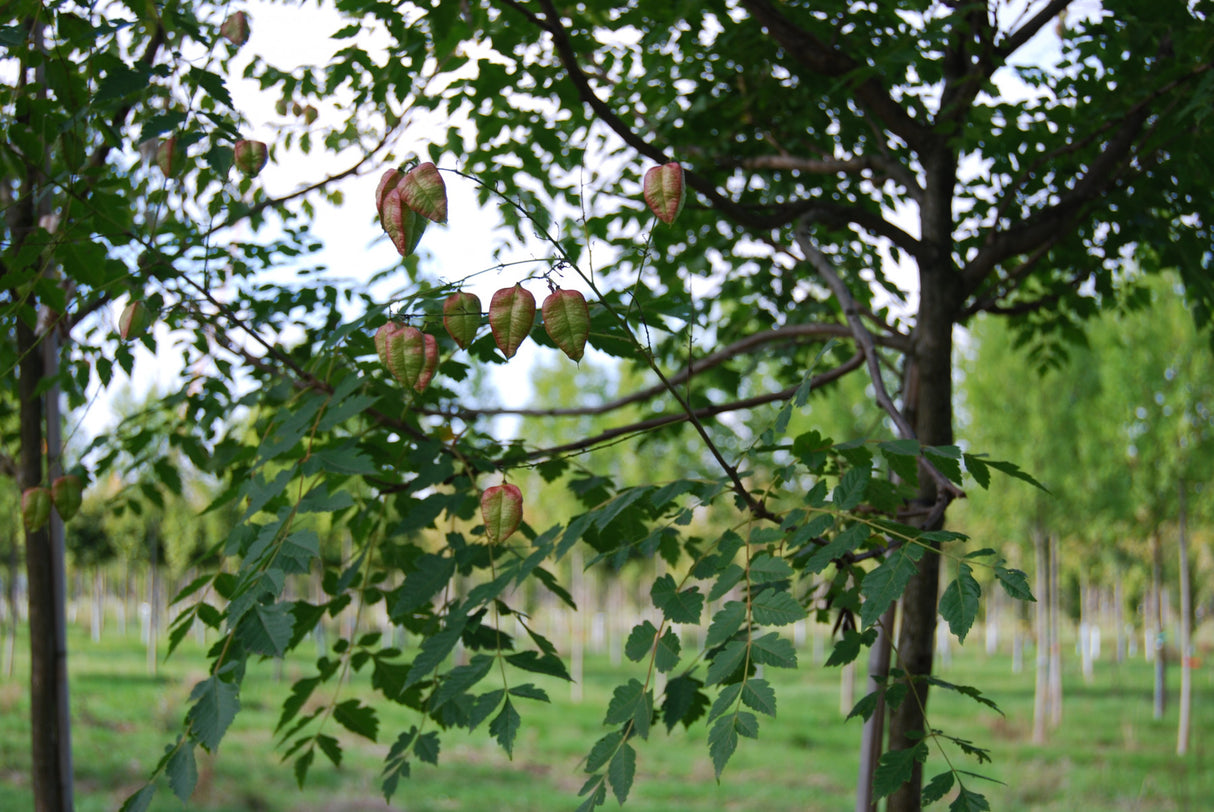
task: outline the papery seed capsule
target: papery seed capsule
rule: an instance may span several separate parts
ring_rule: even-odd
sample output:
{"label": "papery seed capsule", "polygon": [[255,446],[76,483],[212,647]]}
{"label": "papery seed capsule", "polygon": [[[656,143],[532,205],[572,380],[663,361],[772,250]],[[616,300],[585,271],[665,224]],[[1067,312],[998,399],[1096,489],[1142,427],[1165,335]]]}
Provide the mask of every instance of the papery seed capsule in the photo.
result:
{"label": "papery seed capsule", "polygon": [[418,393],[422,393],[431,381],[438,365],[439,358],[437,341],[433,335],[423,333],[423,366],[413,387]]}
{"label": "papery seed capsule", "polygon": [[545,300],[542,307],[545,330],[554,343],[572,360],[576,362],[582,359],[590,325],[588,307],[582,294],[574,290],[558,290],[552,292]]}
{"label": "papery seed capsule", "polygon": [[22,495],[21,508],[23,523],[28,531],[36,531],[48,524],[52,503],[51,491],[44,487],[33,487],[25,490]]}
{"label": "papery seed capsule", "polygon": [[489,320],[496,344],[507,358],[511,358],[529,334],[535,320],[536,304],[534,296],[519,284],[512,287],[499,290],[492,297],[489,310]]}
{"label": "papery seed capsule", "polygon": [[403,326],[387,337],[387,366],[391,374],[406,387],[415,388],[426,366],[425,335],[415,327]]}
{"label": "papery seed capsule", "polygon": [[403,202],[399,189],[394,189],[386,193],[380,210],[381,222],[392,243],[402,257],[407,257],[415,250],[429,222],[426,218],[416,213]]}
{"label": "papery seed capsule", "polygon": [[220,34],[235,46],[239,47],[246,43],[250,35],[250,28],[248,15],[241,10],[230,15],[220,26]]}
{"label": "papery seed capsule", "polygon": [[681,211],[685,201],[684,173],[680,163],[672,162],[648,170],[644,176],[643,189],[644,198],[648,206],[658,219],[667,224],[671,224]]}
{"label": "papery seed capsule", "polygon": [[120,337],[125,341],[141,337],[148,332],[154,321],[154,315],[142,301],[132,301],[125,307],[120,316],[119,323],[119,329]]}
{"label": "papery seed capsule", "polygon": [[445,185],[441,175],[433,163],[425,162],[410,170],[400,181],[397,187],[405,204],[411,209],[429,220],[439,223],[447,223],[447,201]]}
{"label": "papery seed capsule", "polygon": [[448,296],[443,305],[444,314],[443,319],[444,326],[450,336],[460,348],[466,348],[474,340],[481,321],[481,304],[479,298],[471,292],[459,291]]}
{"label": "papery seed capsule", "polygon": [[179,157],[177,153],[177,137],[169,137],[160,143],[156,152],[156,164],[166,178],[171,178],[175,176],[180,168]]}
{"label": "papery seed capsule", "polygon": [[68,474],[55,479],[51,487],[51,496],[55,508],[64,522],[70,521],[77,514],[82,502],[83,482],[79,476],[72,474]]}
{"label": "papery seed capsule", "polygon": [[481,498],[481,506],[486,535],[490,541],[496,543],[504,541],[516,531],[522,520],[523,501],[520,489],[513,484],[506,483],[484,489]]}
{"label": "papery seed capsule", "polygon": [[264,168],[268,159],[268,146],[263,142],[252,140],[238,140],[234,147],[234,162],[237,169],[246,176],[254,177]]}

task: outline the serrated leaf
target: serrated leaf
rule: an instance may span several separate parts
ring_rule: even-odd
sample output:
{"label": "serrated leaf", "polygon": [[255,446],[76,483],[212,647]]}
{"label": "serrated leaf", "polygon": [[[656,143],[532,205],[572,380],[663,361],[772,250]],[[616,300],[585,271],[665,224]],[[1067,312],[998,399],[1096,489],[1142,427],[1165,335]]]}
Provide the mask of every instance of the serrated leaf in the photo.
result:
{"label": "serrated leaf", "polygon": [[449,701],[467,692],[488,673],[494,662],[494,657],[482,654],[473,657],[472,661],[465,665],[456,667],[446,674],[437,690],[433,694],[430,701],[430,707],[432,711],[440,708]]}
{"label": "serrated leaf", "polygon": [[845,629],[836,643],[824,665],[829,666],[843,665],[855,660],[863,646],[871,646],[877,635],[877,631],[874,627],[861,632],[851,629]]}
{"label": "serrated leaf", "polygon": [[194,755],[194,748],[192,743],[183,741],[177,747],[168,760],[165,770],[169,785],[175,796],[183,803],[188,802],[198,781],[198,773]]}
{"label": "serrated leaf", "polygon": [[781,637],[774,631],[752,641],[750,655],[753,663],[784,668],[795,668],[797,661],[795,650],[791,641]]}
{"label": "serrated leaf", "polygon": [[651,589],[651,597],[655,606],[662,611],[667,620],[673,623],[698,623],[704,602],[704,597],[697,587],[679,591],[672,576],[668,574],[657,579]]}
{"label": "serrated leaf", "polygon": [[509,694],[517,697],[531,699],[547,703],[551,701],[547,692],[531,683],[527,683],[510,688]]}
{"label": "serrated leaf", "polygon": [[316,736],[316,743],[320,750],[330,761],[335,766],[341,766],[343,753],[339,742],[335,737],[325,734],[320,734]]}
{"label": "serrated leaf", "polygon": [[859,506],[863,499],[872,473],[870,468],[853,467],[844,474],[832,495],[832,502],[837,510],[849,511]]}
{"label": "serrated leaf", "polygon": [[283,603],[266,604],[254,604],[237,623],[235,634],[238,640],[250,651],[269,656],[282,656],[290,640],[294,626],[294,618],[290,610],[290,605]]}
{"label": "serrated leaf", "polygon": [[314,749],[310,748],[302,753],[295,761],[293,765],[293,773],[299,788],[303,789],[309,769],[314,759]]}
{"label": "serrated leaf", "polygon": [[428,553],[418,557],[414,563],[415,569],[407,575],[402,585],[396,592],[396,598],[391,610],[391,619],[398,621],[408,614],[430,602],[448,583],[454,574],[456,566],[454,558]]}
{"label": "serrated leaf", "polygon": [[529,672],[552,676],[568,681],[573,681],[564,663],[558,655],[550,653],[541,653],[530,650],[507,655],[505,658],[508,663]]}
{"label": "serrated leaf", "polygon": [[804,619],[807,615],[804,609],[788,592],[771,590],[767,590],[760,593],[752,600],[751,609],[754,622],[760,625],[774,626],[785,625]]}
{"label": "serrated leaf", "polygon": [[624,804],[632,786],[635,775],[636,763],[636,753],[634,748],[625,741],[612,757],[607,774],[613,793],[620,805]]}
{"label": "serrated leaf", "polygon": [[655,666],[660,673],[668,673],[678,664],[681,654],[681,642],[673,630],[668,628],[658,641],[655,651]]}
{"label": "serrated leaf", "polygon": [[194,703],[188,712],[186,719],[194,736],[205,749],[213,752],[217,746],[239,710],[238,687],[215,676],[196,684],[190,695],[190,701]]}
{"label": "serrated leaf", "polygon": [[888,554],[885,560],[876,568],[865,575],[861,590],[864,601],[861,607],[861,626],[866,629],[877,622],[888,607],[903,593],[910,578],[917,570],[917,560],[922,556],[923,548],[912,543],[900,547]]}
{"label": "serrated leaf", "polygon": [[707,718],[709,723],[728,712],[733,708],[737,701],[742,689],[742,682],[737,682],[724,687],[713,702]]}
{"label": "serrated leaf", "polygon": [[590,777],[578,795],[590,793],[586,798],[577,808],[574,812],[590,812],[605,803],[607,790],[606,785],[601,776],[597,775]]}
{"label": "serrated leaf", "polygon": [[832,562],[852,552],[867,540],[871,534],[871,530],[867,525],[855,523],[842,530],[825,546],[817,548],[808,558],[805,565],[805,571],[814,574],[821,572]]}
{"label": "serrated leaf", "polygon": [[1009,595],[1014,598],[1025,601],[1036,602],[1028,584],[1027,575],[1020,570],[1010,569],[1000,566],[994,566],[995,576]]}
{"label": "serrated leaf", "polygon": [[652,649],[658,630],[650,621],[646,620],[632,629],[624,648],[625,655],[634,662],[639,662],[647,656]]}
{"label": "serrated leaf", "polygon": [[774,557],[766,553],[761,553],[752,559],[747,569],[750,582],[754,585],[786,580],[793,575],[793,568],[782,558]]}
{"label": "serrated leaf", "polygon": [[950,812],[989,812],[990,807],[986,799],[983,795],[972,791],[961,785],[958,795],[949,806]]}
{"label": "serrated leaf", "polygon": [[758,678],[752,678],[745,681],[742,687],[741,698],[743,703],[751,708],[774,718],[776,714],[777,705],[775,691],[766,680]]}
{"label": "serrated leaf", "polygon": [[622,731],[616,730],[600,738],[593,746],[587,757],[585,771],[593,773],[608,763],[618,748],[623,736]]}
{"label": "serrated leaf", "polygon": [[119,812],[146,812],[150,805],[156,791],[156,784],[149,784],[127,797],[123,804],[120,808]]}
{"label": "serrated leaf", "polygon": [[375,710],[368,706],[363,705],[356,699],[349,699],[337,704],[333,711],[333,718],[349,731],[362,736],[373,742],[376,741],[378,730],[378,720]]}
{"label": "serrated leaf", "polygon": [[729,563],[719,574],[708,595],[708,601],[714,601],[720,599],[741,581],[745,575],[745,571],[739,564]]}
{"label": "serrated leaf", "polygon": [[710,755],[714,765],[715,774],[718,781],[726,765],[736,749],[738,741],[738,735],[734,727],[734,721],[732,715],[719,718],[710,730],[708,738]]}
{"label": "serrated leaf", "polygon": [[662,719],[669,731],[673,730],[674,726],[681,722],[688,727],[702,716],[708,707],[709,701],[707,695],[702,692],[703,682],[685,674],[668,681],[665,692],[666,697],[662,707]]}
{"label": "serrated leaf", "polygon": [[518,283],[512,287],[499,290],[492,297],[489,309],[489,321],[495,342],[507,359],[512,358],[529,334],[535,321],[536,303],[534,296]]}
{"label": "serrated leaf", "polygon": [[623,724],[631,720],[634,724],[634,730],[643,738],[647,737],[650,719],[652,715],[652,699],[641,682],[634,678],[627,683],[616,687],[604,720],[604,725]]}
{"label": "serrated leaf", "polygon": [[981,592],[981,587],[973,576],[969,565],[961,563],[958,569],[958,576],[946,588],[940,599],[939,612],[948,623],[951,632],[963,643],[977,616]]}
{"label": "serrated leaf", "polygon": [[714,685],[732,674],[741,666],[747,655],[747,646],[744,640],[734,640],[724,646],[713,658],[709,665],[706,676],[706,685]]}
{"label": "serrated leaf", "polygon": [[507,692],[503,689],[498,689],[479,696],[473,704],[468,717],[468,729],[473,730],[486,720],[499,705]]}
{"label": "serrated leaf", "polygon": [[437,732],[432,731],[423,734],[417,739],[413,750],[420,761],[437,766],[440,752],[440,741]]}
{"label": "serrated leaf", "polygon": [[501,711],[490,724],[489,731],[511,758],[514,744],[518,730],[521,724],[521,719],[507,696]]}
{"label": "serrated leaf", "polygon": [[953,787],[955,780],[953,773],[949,771],[935,775],[924,787],[921,794],[922,804],[926,806],[944,797]]}
{"label": "serrated leaf", "polygon": [[873,793],[876,798],[886,797],[911,779],[915,763],[926,760],[928,753],[927,745],[921,741],[913,747],[901,750],[889,751],[882,755],[873,776]]}

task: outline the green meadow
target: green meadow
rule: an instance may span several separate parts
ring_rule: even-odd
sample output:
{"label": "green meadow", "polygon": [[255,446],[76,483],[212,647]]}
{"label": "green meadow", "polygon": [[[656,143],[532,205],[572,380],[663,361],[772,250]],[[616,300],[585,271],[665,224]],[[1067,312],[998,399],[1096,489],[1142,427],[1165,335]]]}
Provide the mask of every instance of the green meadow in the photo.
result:
{"label": "green meadow", "polygon": [[[991,750],[993,764],[980,764],[951,747],[944,752],[957,768],[983,774],[1001,783],[979,782],[995,810],[1202,810],[1214,799],[1214,770],[1206,732],[1214,728],[1214,679],[1206,662],[1195,673],[1195,728],[1189,755],[1175,756],[1177,667],[1170,670],[1172,702],[1164,720],[1151,719],[1151,666],[1139,658],[1120,664],[1098,662],[1092,684],[1084,684],[1075,661],[1065,674],[1063,722],[1044,747],[1031,744],[1032,672],[1012,673],[1010,656],[987,656],[977,644],[956,652],[937,674],[944,680],[978,686],[1005,711],[1004,717],[964,697],[935,691],[930,708],[933,725]],[[638,748],[637,779],[626,808],[638,812],[677,810],[840,810],[852,808],[860,724],[843,720],[839,708],[840,672],[804,663],[798,672],[767,671],[778,692],[778,719],[764,719],[759,741],[743,740],[719,784],[715,779],[702,724],[668,734],[660,724]],[[587,659],[580,702],[560,680],[541,680],[553,703],[526,702],[513,760],[507,758],[481,727],[475,734],[445,733],[438,768],[418,764],[392,801],[392,808],[417,812],[448,810],[572,810],[583,779],[578,763],[603,730],[600,724],[614,685],[643,671],[631,662],[613,667],[605,656]],[[82,633],[72,634],[70,659],[74,765],[78,810],[113,810],[135,789],[179,730],[191,685],[203,676],[203,660],[192,639],[149,676],[145,651],[137,637],[92,642]],[[302,791],[270,735],[293,677],[310,675],[310,664],[302,657],[279,664],[264,662],[251,667],[241,695],[242,710],[216,754],[200,758],[198,791],[185,807],[162,786],[152,809],[247,810],[333,810],[349,812],[385,809],[378,778],[383,756],[399,731],[417,723],[416,715],[381,703],[378,742],[363,741],[329,723],[345,749],[340,768],[318,758]],[[27,669],[20,639],[14,676],[0,679],[0,810],[30,810]],[[358,676],[337,698],[372,695]],[[941,753],[933,748],[928,777],[944,768]]]}

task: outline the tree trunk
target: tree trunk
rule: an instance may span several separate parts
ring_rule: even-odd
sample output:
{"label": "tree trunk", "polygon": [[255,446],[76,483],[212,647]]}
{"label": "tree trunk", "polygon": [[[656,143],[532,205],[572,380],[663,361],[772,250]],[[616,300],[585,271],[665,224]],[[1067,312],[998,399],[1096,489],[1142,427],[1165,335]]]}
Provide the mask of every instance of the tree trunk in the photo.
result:
{"label": "tree trunk", "polygon": [[1163,717],[1166,705],[1166,665],[1165,636],[1163,615],[1162,546],[1159,532],[1155,530],[1152,534],[1152,590],[1154,597],[1153,615],[1154,633],[1153,647],[1155,659],[1153,701],[1153,717],[1158,720]]}
{"label": "tree trunk", "polygon": [[1034,696],[1033,730],[1032,739],[1035,744],[1044,744],[1047,736],[1047,721],[1049,717],[1050,630],[1049,621],[1050,594],[1049,585],[1049,560],[1046,537],[1042,527],[1034,530],[1035,576],[1034,590],[1037,597],[1035,625],[1036,633],[1036,668]]}
{"label": "tree trunk", "polygon": [[1063,713],[1062,681],[1061,674],[1060,605],[1058,540],[1056,535],[1050,534],[1048,545],[1049,552],[1050,602],[1049,620],[1050,624],[1050,666],[1049,670],[1050,714],[1050,726],[1055,729],[1061,725]]}
{"label": "tree trunk", "polygon": [[[855,812],[869,812],[876,809],[876,801],[873,796],[873,776],[882,751],[886,708],[883,694],[880,694],[871,716],[866,720],[862,736],[859,773],[855,808]],[[890,643],[895,615],[895,606],[891,606],[883,615],[877,627],[878,636],[869,654],[866,694],[876,691],[884,684],[889,672],[891,649]]]}
{"label": "tree trunk", "polygon": [[1192,599],[1187,538],[1187,514],[1186,483],[1181,479],[1178,490],[1178,538],[1180,579],[1180,627],[1181,679],[1177,747],[1177,755],[1187,754],[1190,735],[1192,698],[1192,682],[1191,663],[1193,654],[1191,634],[1192,626]]}
{"label": "tree trunk", "polygon": [[[951,190],[955,175],[955,161],[949,156],[935,156],[929,173],[928,192],[922,212],[924,242],[931,245],[928,259],[920,265],[920,303],[904,394],[908,417],[921,444],[932,446],[950,445],[954,442],[952,402],[952,335],[960,297],[958,277],[951,263]],[[891,715],[888,747],[891,752],[914,747],[922,740],[927,728],[928,685],[917,678],[932,674],[939,589],[940,554],[933,551],[923,556],[901,599],[901,622],[896,649],[900,667],[907,673],[914,696],[908,696]],[[920,812],[923,764],[915,761],[910,780],[889,796],[887,812]],[[938,489],[933,478],[921,471],[917,503],[925,509],[936,503]],[[938,529],[943,520],[925,529]]]}

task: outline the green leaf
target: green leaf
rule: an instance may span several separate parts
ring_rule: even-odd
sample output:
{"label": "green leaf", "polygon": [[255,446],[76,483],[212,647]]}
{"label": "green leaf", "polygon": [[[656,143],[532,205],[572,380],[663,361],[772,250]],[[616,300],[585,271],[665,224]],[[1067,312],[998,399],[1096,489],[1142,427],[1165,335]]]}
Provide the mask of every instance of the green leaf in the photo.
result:
{"label": "green leaf", "polygon": [[789,593],[782,591],[766,590],[755,597],[752,601],[751,608],[754,622],[761,625],[776,626],[789,624],[803,619],[807,616],[805,611]]}
{"label": "green leaf", "polygon": [[953,773],[949,771],[935,775],[924,787],[921,796],[922,802],[924,806],[928,805],[944,797],[953,787],[955,780]]}
{"label": "green leaf", "polygon": [[263,604],[254,604],[237,625],[235,633],[238,640],[250,651],[269,656],[282,656],[291,638],[294,624],[294,618],[291,612],[291,606],[285,603]]}
{"label": "green leaf", "polygon": [[925,761],[928,755],[927,743],[920,741],[913,747],[901,750],[889,751],[882,755],[873,776],[873,791],[876,798],[886,797],[911,779],[915,763]]}
{"label": "green leaf", "polygon": [[903,593],[910,578],[917,570],[917,562],[923,553],[923,548],[914,544],[905,544],[888,554],[885,560],[876,568],[865,575],[861,590],[864,601],[861,608],[861,624],[865,629],[877,622],[888,607]]}
{"label": "green leaf", "polygon": [[712,648],[723,643],[733,637],[741,627],[746,618],[746,605],[740,601],[729,601],[715,614],[708,630],[705,644],[706,648]]}
{"label": "green leaf", "polygon": [[808,558],[805,565],[805,571],[812,574],[818,573],[825,569],[831,562],[844,556],[853,551],[867,540],[871,534],[871,529],[865,524],[855,523],[840,532],[826,545],[816,549]]}
{"label": "green leaf", "polygon": [[647,739],[652,713],[652,694],[646,690],[641,682],[634,678],[627,683],[616,687],[604,720],[604,725],[623,724],[631,720],[636,734]]}
{"label": "green leaf", "polygon": [[417,738],[413,751],[420,761],[437,766],[440,752],[440,741],[437,732],[433,731],[422,734]]}
{"label": "green leaf", "polygon": [[145,812],[149,808],[156,791],[156,784],[147,784],[136,792],[126,798],[123,804],[120,808],[119,812]]}
{"label": "green leaf", "polygon": [[342,750],[339,742],[335,737],[325,734],[321,734],[316,736],[316,744],[334,766],[340,766],[342,761]]}
{"label": "green leaf", "polygon": [[718,781],[728,761],[736,750],[739,734],[751,738],[757,737],[759,727],[757,717],[747,712],[739,712],[719,718],[711,729],[708,736],[710,754]]}
{"label": "green leaf", "polygon": [[742,688],[741,697],[743,703],[753,709],[772,717],[776,717],[776,696],[773,688],[766,680],[758,678],[752,678],[745,681]]}
{"label": "green leaf", "polygon": [[521,723],[521,718],[514,708],[508,696],[501,711],[490,724],[489,731],[511,758],[516,735]]}
{"label": "green leaf", "polygon": [[531,683],[524,683],[524,684],[511,687],[509,691],[510,695],[522,698],[532,699],[546,703],[550,703],[550,698],[546,691],[538,687]]}
{"label": "green leaf", "polygon": [[1010,569],[1000,566],[994,566],[994,575],[1010,596],[1019,600],[1031,602],[1036,602],[1028,584],[1027,575],[1020,570]]}
{"label": "green leaf", "polygon": [[949,806],[950,812],[989,812],[990,807],[985,797],[980,794],[967,789],[962,784],[958,795]]}
{"label": "green leaf", "polygon": [[784,668],[795,668],[797,663],[796,653],[791,641],[781,637],[775,631],[763,636],[752,641],[750,654],[752,661],[757,664],[767,665]]}
{"label": "green leaf", "polygon": [[748,568],[750,582],[755,585],[785,580],[793,576],[793,568],[782,558],[774,557],[766,553],[761,553],[753,558]]}
{"label": "green leaf", "polygon": [[725,645],[723,649],[714,656],[708,668],[705,684],[710,686],[716,684],[733,674],[742,664],[746,658],[748,650],[745,640],[734,640]]}
{"label": "green leaf", "polygon": [[855,660],[863,646],[872,646],[877,636],[877,630],[872,627],[861,632],[851,629],[845,629],[834,646],[831,653],[825,663],[826,666],[844,665]]}
{"label": "green leaf", "polygon": [[430,701],[430,707],[431,711],[437,710],[449,701],[467,692],[488,673],[494,662],[494,658],[484,654],[478,654],[466,665],[456,667],[446,674],[438,688],[433,694]]}
{"label": "green leaf", "polygon": [[948,623],[952,633],[963,643],[977,616],[981,591],[981,587],[973,576],[971,567],[964,563],[960,563],[957,578],[950,583],[940,598],[939,612]]}
{"label": "green leaf", "polygon": [[687,674],[683,674],[668,681],[665,691],[666,698],[662,706],[662,720],[667,728],[668,732],[673,730],[674,726],[681,722],[688,727],[702,716],[708,707],[709,701],[707,695],[700,690],[704,684],[699,680]]}
{"label": "green leaf", "polygon": [[307,748],[295,761],[293,765],[293,773],[299,788],[302,790],[306,782],[307,774],[314,759],[314,748]]}
{"label": "green leaf", "polygon": [[719,574],[708,595],[708,600],[712,601],[720,599],[742,580],[745,575],[745,571],[739,564],[729,563]]}
{"label": "green leaf", "polygon": [[540,653],[532,650],[528,650],[508,655],[505,658],[508,663],[524,670],[534,673],[557,677],[571,682],[572,678],[560,657],[550,653]]}
{"label": "green leaf", "polygon": [[742,682],[736,682],[724,687],[713,702],[707,718],[709,723],[733,709],[737,702],[742,689]]}
{"label": "green leaf", "polygon": [[216,748],[239,710],[238,689],[237,685],[224,681],[215,675],[195,685],[189,698],[193,704],[187,714],[186,720],[194,737],[206,749],[213,752]]}
{"label": "green leaf", "polygon": [[872,473],[870,468],[855,467],[850,469],[844,474],[832,495],[832,502],[837,510],[848,511],[855,509],[863,500]]}
{"label": "green leaf", "polygon": [[636,752],[630,744],[624,742],[612,757],[607,774],[614,795],[621,806],[626,801],[634,780],[636,765]]}
{"label": "green leaf", "polygon": [[681,654],[681,642],[672,629],[668,628],[659,640],[655,652],[655,665],[659,672],[668,673],[678,664]]}
{"label": "green leaf", "polygon": [[182,803],[187,803],[192,794],[199,778],[194,755],[194,747],[192,743],[181,740],[167,762],[165,770],[171,790]]}
{"label": "green leaf", "polygon": [[418,654],[412,664],[404,687],[408,688],[426,678],[439,667],[459,642],[468,618],[462,612],[449,614],[447,624],[441,631],[426,638],[422,643]]}
{"label": "green leaf", "polygon": [[629,659],[635,662],[639,662],[647,656],[652,649],[654,640],[658,630],[650,621],[646,620],[632,629],[624,648],[624,652]]}
{"label": "green leaf", "polygon": [[651,590],[651,597],[655,606],[662,611],[667,620],[674,623],[698,623],[704,602],[704,596],[699,591],[698,587],[678,591],[673,577],[669,573],[656,580]]}
{"label": "green leaf", "polygon": [[374,709],[368,706],[363,705],[356,699],[349,699],[337,704],[333,711],[333,718],[349,731],[364,737],[373,742],[377,740],[378,726],[378,720]]}
{"label": "green leaf", "polygon": [[586,772],[595,772],[608,763],[618,749],[623,736],[622,730],[616,730],[600,738],[593,746],[587,757]]}

